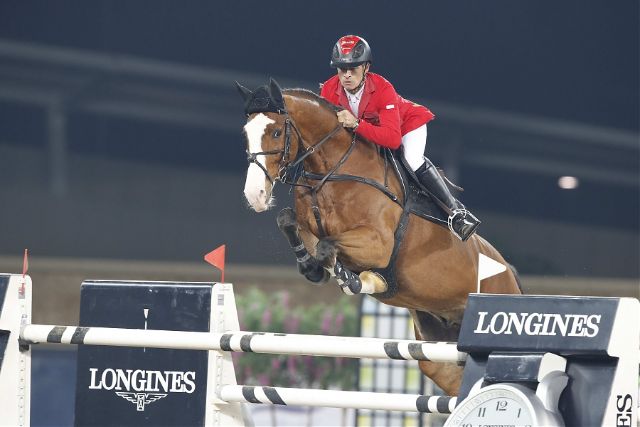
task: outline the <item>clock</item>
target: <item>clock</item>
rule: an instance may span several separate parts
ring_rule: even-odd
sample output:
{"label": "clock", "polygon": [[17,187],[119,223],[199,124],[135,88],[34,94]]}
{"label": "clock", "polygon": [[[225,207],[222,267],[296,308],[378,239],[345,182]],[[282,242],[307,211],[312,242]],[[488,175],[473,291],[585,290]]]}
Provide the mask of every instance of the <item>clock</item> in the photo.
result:
{"label": "clock", "polygon": [[466,399],[454,409],[444,425],[446,427],[460,426],[465,427],[491,426],[502,425],[530,427],[546,426],[553,427],[565,425],[556,405],[545,405],[542,399],[532,389],[518,383],[499,383],[483,387],[475,387]]}

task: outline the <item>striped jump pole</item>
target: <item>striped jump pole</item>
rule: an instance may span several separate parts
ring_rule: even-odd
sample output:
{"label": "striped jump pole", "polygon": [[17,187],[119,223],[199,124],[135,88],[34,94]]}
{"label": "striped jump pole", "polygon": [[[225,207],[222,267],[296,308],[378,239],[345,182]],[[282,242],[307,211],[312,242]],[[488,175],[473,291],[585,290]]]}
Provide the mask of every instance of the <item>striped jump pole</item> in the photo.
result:
{"label": "striped jump pole", "polygon": [[449,414],[455,407],[457,398],[448,396],[427,396],[423,395],[349,391],[308,389],[275,387],[259,387],[240,385],[227,385],[220,388],[219,395],[223,401],[232,402],[243,402],[259,404],[291,405],[361,409],[415,412],[426,413]]}
{"label": "striped jump pole", "polygon": [[376,338],[267,333],[251,332],[232,332],[218,333],[110,328],[45,325],[29,324],[22,327],[20,337],[22,344],[53,343],[87,345],[96,345],[198,350],[207,350],[272,354],[303,355],[338,357],[407,360],[423,360],[463,364],[467,354],[458,351],[455,343],[380,339]]}

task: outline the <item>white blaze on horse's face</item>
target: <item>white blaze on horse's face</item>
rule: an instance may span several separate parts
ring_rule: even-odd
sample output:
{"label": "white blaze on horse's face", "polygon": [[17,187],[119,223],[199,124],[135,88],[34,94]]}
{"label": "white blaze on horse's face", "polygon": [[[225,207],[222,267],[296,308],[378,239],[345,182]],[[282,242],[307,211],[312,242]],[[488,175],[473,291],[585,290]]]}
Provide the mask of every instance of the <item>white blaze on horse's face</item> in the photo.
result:
{"label": "white blaze on horse's face", "polygon": [[[256,163],[250,163],[248,168],[244,191],[244,195],[251,208],[258,212],[266,211],[270,206],[271,200],[271,186],[263,170]],[[276,122],[264,114],[260,113],[253,117],[244,127],[245,132],[248,142],[248,149],[250,153],[256,153],[264,151],[262,147],[262,139],[267,126]],[[260,155],[256,159],[266,170],[266,156]]]}

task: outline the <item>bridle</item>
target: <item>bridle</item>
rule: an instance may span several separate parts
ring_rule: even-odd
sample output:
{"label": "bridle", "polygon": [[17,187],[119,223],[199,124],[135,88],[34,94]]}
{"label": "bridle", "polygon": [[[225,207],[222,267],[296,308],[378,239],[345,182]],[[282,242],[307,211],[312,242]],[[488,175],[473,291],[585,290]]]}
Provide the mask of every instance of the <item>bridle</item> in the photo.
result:
{"label": "bridle", "polygon": [[[311,209],[315,218],[320,237],[326,237],[326,233],[322,223],[318,199],[318,193],[325,183],[329,181],[355,181],[372,186],[382,192],[398,204],[398,197],[388,189],[387,177],[386,156],[385,160],[385,176],[383,185],[378,183],[373,180],[353,175],[335,174],[338,170],[347,160],[353,151],[357,140],[354,132],[349,147],[336,164],[325,174],[307,171],[303,167],[304,160],[311,155],[324,144],[335,136],[343,127],[340,123],[317,142],[313,144],[306,143],[298,129],[286,110],[278,108],[275,112],[285,116],[285,141],[282,149],[278,149],[252,153],[247,148],[246,152],[249,164],[253,163],[258,165],[273,186],[278,182],[294,186],[307,188],[311,197]],[[256,158],[260,156],[281,155],[278,168],[278,174],[275,178],[271,176],[266,168]],[[291,142],[292,128],[298,139],[298,147],[295,159],[288,165],[288,160],[291,150]],[[304,182],[298,182],[300,177],[304,178]],[[315,185],[311,185],[309,181],[316,181]]]}
{"label": "bridle", "polygon": [[[323,236],[326,236],[321,217],[317,194],[320,189],[329,178],[344,163],[351,153],[355,145],[356,139],[355,132],[349,148],[338,163],[328,173],[321,177],[320,181],[315,185],[311,185],[297,182],[300,175],[314,179],[311,175],[316,175],[307,173],[302,166],[302,162],[328,141],[336,135],[343,127],[339,122],[333,130],[332,130],[316,143],[312,144],[306,143],[286,110],[278,109],[277,114],[285,114],[285,141],[282,149],[271,150],[253,153],[246,149],[248,162],[256,164],[261,168],[273,187],[278,181],[293,186],[300,186],[308,188],[312,199],[311,209],[314,215],[318,228],[319,233]],[[275,178],[270,175],[268,171],[256,158],[260,155],[266,156],[273,155],[282,155],[279,161],[278,174]],[[291,149],[291,129],[294,130],[298,138],[298,147],[295,160],[288,165],[288,160]],[[307,147],[302,149],[303,145]]]}
{"label": "bridle", "polygon": [[[256,164],[263,172],[273,187],[277,181],[280,181],[283,174],[283,170],[286,170],[289,155],[291,147],[291,137],[290,139],[292,123],[288,116],[285,120],[285,142],[282,149],[278,149],[266,151],[256,152],[252,153],[246,148],[247,160],[250,164]],[[257,160],[257,156],[261,156],[277,155],[281,153],[281,157],[279,161],[278,176],[274,179],[264,165]],[[301,140],[298,129],[293,126],[300,140]]]}
{"label": "bridle", "polygon": [[[303,161],[320,147],[334,136],[342,129],[342,125],[338,123],[336,127],[315,144],[310,145],[305,143],[298,129],[286,111],[279,110],[277,114],[284,114],[286,118],[284,124],[284,143],[283,148],[279,149],[257,152],[250,152],[247,148],[247,161],[257,165],[263,172],[273,187],[278,182],[295,185],[295,171]],[[281,155],[278,167],[278,176],[272,177],[264,165],[258,161],[257,156],[264,156],[277,155]],[[295,132],[298,139],[298,148],[295,160],[288,164],[291,148],[291,140],[292,128]],[[304,145],[307,148],[301,149]]]}

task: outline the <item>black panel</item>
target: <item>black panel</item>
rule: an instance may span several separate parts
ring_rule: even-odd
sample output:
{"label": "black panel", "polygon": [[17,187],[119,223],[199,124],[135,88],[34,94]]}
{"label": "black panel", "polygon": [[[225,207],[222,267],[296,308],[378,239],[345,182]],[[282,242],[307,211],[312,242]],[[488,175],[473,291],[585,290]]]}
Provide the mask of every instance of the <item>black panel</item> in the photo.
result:
{"label": "black panel", "polygon": [[7,293],[8,288],[10,275],[0,275],[0,312],[2,311],[6,293]]}
{"label": "black panel", "polygon": [[[0,373],[2,370],[4,357],[7,347],[8,340],[10,335],[10,331],[0,330]],[[4,310],[4,303],[5,297],[7,293],[9,281],[10,276],[6,275],[0,275],[0,318],[3,308]]]}
{"label": "black panel", "polygon": [[579,427],[601,425],[608,397],[611,393],[612,382],[615,375],[617,360],[613,359],[599,360],[570,360],[567,366],[567,372],[570,378],[570,383],[560,397],[559,408],[564,418],[566,427]]}
{"label": "black panel", "polygon": [[[76,425],[106,425],[115,426],[166,425],[185,426],[203,424],[205,412],[208,352],[202,351],[94,346],[78,346],[78,371],[76,395]],[[199,284],[105,282],[83,282],[81,293],[80,325],[145,329],[144,309],[148,309],[147,329],[155,329],[208,332],[211,308],[211,286]]]}
{"label": "black panel", "polygon": [[2,330],[0,330],[0,372],[2,371],[3,365],[4,356],[6,352],[8,340],[10,335],[10,331]]}

